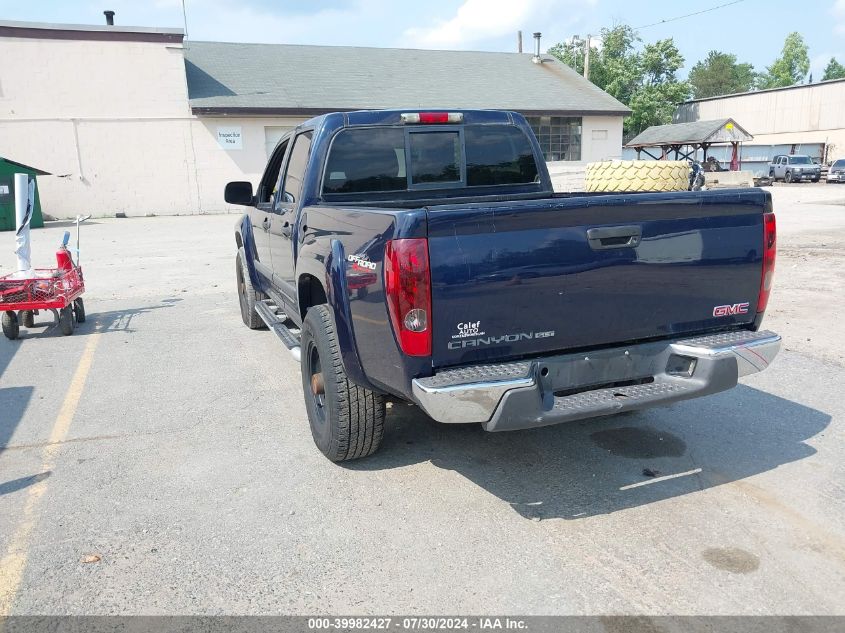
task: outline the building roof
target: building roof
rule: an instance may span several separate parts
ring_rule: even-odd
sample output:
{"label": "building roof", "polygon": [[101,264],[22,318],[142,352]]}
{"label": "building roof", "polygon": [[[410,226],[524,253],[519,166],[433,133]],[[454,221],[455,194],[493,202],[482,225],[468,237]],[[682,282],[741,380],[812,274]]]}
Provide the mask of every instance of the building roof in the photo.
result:
{"label": "building roof", "polygon": [[178,28],[142,27],[103,24],[93,25],[29,22],[0,20],[0,37],[9,37],[47,39],[104,40],[123,41],[140,41],[174,43],[179,43],[183,41],[184,31]]}
{"label": "building roof", "polygon": [[656,147],[708,143],[723,143],[752,140],[754,137],[732,119],[723,119],[651,126],[627,143],[625,147]]}
{"label": "building roof", "polygon": [[186,70],[190,103],[195,114],[218,113],[314,114],[331,111],[420,107],[477,109],[492,108],[545,113],[627,115],[631,110],[554,58],[543,56],[543,63],[533,63],[530,54],[326,46],[228,43],[190,41],[185,43]]}
{"label": "building roof", "polygon": [[51,175],[50,172],[47,172],[34,167],[29,166],[7,158],[0,156],[0,161],[4,162],[10,165],[16,166],[29,171],[37,175]]}
{"label": "building roof", "polygon": [[806,84],[798,84],[790,86],[748,91],[747,92],[731,93],[696,99],[693,99],[682,102],[682,104],[693,103],[739,97],[759,95],[769,93],[793,90],[818,88],[837,83],[845,82],[845,78],[838,79],[824,80]]}

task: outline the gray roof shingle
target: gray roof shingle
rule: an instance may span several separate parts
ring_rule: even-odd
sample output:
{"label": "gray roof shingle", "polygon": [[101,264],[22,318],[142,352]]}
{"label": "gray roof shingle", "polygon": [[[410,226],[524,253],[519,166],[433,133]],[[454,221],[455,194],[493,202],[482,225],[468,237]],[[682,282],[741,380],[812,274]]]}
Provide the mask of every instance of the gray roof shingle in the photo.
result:
{"label": "gray roof shingle", "polygon": [[476,109],[491,108],[533,112],[628,115],[630,109],[555,59],[544,55],[542,64],[532,63],[531,55],[513,53],[267,44],[250,44],[190,41],[185,43],[185,59],[190,105],[197,112],[230,109],[281,111],[311,113],[343,110],[421,107]]}
{"label": "gray roof shingle", "polygon": [[691,143],[741,141],[753,140],[753,137],[731,118],[701,121],[653,126],[649,127],[626,144],[626,147],[639,147],[686,144]]}

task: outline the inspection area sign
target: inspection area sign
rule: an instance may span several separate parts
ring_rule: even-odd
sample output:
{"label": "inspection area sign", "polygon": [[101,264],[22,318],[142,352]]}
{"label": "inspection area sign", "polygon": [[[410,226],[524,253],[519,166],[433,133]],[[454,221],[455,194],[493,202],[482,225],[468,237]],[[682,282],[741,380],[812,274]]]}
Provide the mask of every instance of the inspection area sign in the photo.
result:
{"label": "inspection area sign", "polygon": [[242,128],[239,126],[228,126],[226,127],[217,127],[217,139],[220,146],[226,150],[238,150],[242,149]]}

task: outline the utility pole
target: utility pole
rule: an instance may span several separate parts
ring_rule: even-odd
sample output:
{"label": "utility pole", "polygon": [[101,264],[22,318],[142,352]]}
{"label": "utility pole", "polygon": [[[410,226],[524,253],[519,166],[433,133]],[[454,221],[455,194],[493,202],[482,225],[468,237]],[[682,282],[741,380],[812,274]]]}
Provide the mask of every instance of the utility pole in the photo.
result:
{"label": "utility pole", "polygon": [[583,75],[588,81],[590,74],[590,47],[591,35],[588,34],[585,39],[584,64],[584,71]]}
{"label": "utility pole", "polygon": [[188,39],[188,33],[187,16],[186,11],[185,0],[182,0],[182,5],[183,19],[185,35],[185,39]]}

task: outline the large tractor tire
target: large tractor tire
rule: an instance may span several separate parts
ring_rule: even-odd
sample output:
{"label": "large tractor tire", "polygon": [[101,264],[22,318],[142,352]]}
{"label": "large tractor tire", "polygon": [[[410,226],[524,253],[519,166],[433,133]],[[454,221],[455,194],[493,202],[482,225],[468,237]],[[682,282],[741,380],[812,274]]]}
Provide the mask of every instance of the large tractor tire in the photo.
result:
{"label": "large tractor tire", "polygon": [[690,167],[686,161],[643,161],[612,160],[589,163],[586,168],[586,192],[649,192],[686,191],[689,186]]}

